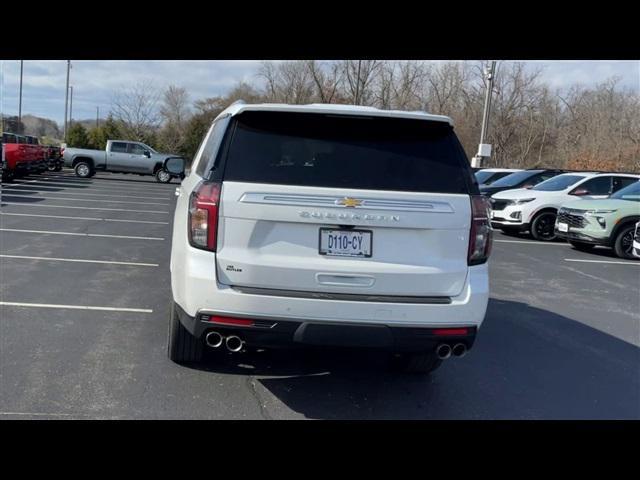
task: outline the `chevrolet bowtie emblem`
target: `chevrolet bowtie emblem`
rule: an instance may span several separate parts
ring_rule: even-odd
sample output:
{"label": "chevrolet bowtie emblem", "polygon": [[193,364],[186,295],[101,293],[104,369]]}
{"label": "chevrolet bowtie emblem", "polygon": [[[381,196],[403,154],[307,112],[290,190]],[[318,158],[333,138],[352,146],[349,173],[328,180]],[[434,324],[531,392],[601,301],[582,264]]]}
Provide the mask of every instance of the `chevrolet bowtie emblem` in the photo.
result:
{"label": "chevrolet bowtie emblem", "polygon": [[341,205],[347,207],[357,207],[362,205],[363,201],[361,200],[356,199],[354,198],[346,197],[344,198],[339,200],[335,200],[337,205]]}

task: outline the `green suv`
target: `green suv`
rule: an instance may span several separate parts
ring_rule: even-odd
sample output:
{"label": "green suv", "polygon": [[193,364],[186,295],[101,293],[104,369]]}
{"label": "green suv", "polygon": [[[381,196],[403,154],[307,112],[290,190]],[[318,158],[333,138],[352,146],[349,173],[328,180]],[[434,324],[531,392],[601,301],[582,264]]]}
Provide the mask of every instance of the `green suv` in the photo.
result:
{"label": "green suv", "polygon": [[632,253],[635,224],[640,220],[640,180],[618,191],[606,199],[596,200],[583,200],[569,204],[571,206],[562,206],[558,212],[554,229],[557,236],[565,239],[575,248],[582,251],[588,251],[597,245],[613,248],[617,256],[624,258],[635,258]]}

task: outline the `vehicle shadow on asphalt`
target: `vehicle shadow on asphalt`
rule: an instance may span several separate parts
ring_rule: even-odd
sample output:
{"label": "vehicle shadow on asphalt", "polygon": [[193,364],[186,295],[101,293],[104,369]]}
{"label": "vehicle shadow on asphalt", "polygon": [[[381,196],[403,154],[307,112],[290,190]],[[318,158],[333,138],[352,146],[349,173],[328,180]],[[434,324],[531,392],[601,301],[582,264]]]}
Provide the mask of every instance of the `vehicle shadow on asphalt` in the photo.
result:
{"label": "vehicle shadow on asphalt", "polygon": [[24,194],[11,194],[3,190],[0,196],[2,201],[14,203],[34,203],[41,202],[47,200],[44,198],[28,196],[36,194],[31,192]]}
{"label": "vehicle shadow on asphalt", "polygon": [[205,363],[202,368],[220,373],[250,375],[290,409],[308,418],[319,419],[640,419],[640,348],[563,316],[519,302],[491,299],[487,317],[472,351],[465,358],[448,360],[433,374],[426,376],[393,373],[388,369],[385,355],[373,352],[325,350],[321,351],[274,351],[241,355],[226,355],[225,359]]}

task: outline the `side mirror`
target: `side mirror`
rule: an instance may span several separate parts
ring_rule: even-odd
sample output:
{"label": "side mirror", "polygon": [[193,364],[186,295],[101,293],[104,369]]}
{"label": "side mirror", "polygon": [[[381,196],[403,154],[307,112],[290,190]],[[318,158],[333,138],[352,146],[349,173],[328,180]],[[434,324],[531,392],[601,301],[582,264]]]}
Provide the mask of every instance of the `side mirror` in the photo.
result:
{"label": "side mirror", "polygon": [[589,191],[583,188],[579,188],[570,193],[572,194],[570,195],[581,196],[588,195],[589,193]]}
{"label": "side mirror", "polygon": [[184,172],[185,164],[185,159],[178,157],[173,157],[166,160],[165,165],[165,169],[170,173],[175,175],[179,175]]}
{"label": "side mirror", "polygon": [[151,152],[149,150],[145,150],[143,154],[148,158],[151,158]]}

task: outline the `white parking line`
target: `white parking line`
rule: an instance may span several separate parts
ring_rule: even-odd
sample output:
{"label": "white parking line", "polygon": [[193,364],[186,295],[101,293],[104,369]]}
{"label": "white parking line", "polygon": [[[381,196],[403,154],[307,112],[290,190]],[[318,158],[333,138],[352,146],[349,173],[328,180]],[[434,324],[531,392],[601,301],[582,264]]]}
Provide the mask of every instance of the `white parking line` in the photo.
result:
{"label": "white parking line", "polygon": [[497,239],[493,241],[495,242],[502,243],[506,243],[529,244],[539,245],[556,246],[561,246],[566,247],[571,245],[564,243],[545,242],[541,241],[540,242],[536,241],[526,241],[504,240],[499,240]]}
{"label": "white parking line", "polygon": [[580,262],[589,263],[612,264],[616,264],[627,265],[640,266],[640,262],[636,262],[614,261],[597,260],[577,259],[570,259],[566,258],[563,260],[570,262]]}
{"label": "white parking line", "polygon": [[[68,179],[61,179],[49,177],[39,177],[36,179],[19,179],[20,182],[24,181],[34,183],[46,183],[65,184],[75,186],[83,185],[90,186],[96,186],[107,187],[111,185],[117,188],[119,187],[144,188],[148,190],[153,190],[162,193],[167,192],[170,188],[160,186],[157,184],[140,182],[124,181],[119,181],[109,180],[108,183],[103,183],[97,184],[91,181],[87,182]],[[178,184],[166,184],[169,186]]]}
{"label": "white parking line", "polygon": [[[7,184],[3,183],[2,186],[9,185],[23,185],[27,184],[36,186],[41,185],[47,187],[58,187],[62,188],[81,187],[88,187],[82,189],[85,190],[89,189],[94,190],[117,191],[135,193],[148,192],[154,194],[162,194],[170,191],[169,188],[160,190],[155,188],[144,187],[132,185],[131,188],[119,188],[126,185],[105,186],[102,184],[99,186],[89,183],[75,183],[61,182],[54,180],[48,180],[44,181],[36,180],[14,180],[13,184]],[[177,184],[171,184],[174,186]],[[127,184],[126,187],[130,187]]]}
{"label": "white parking line", "polygon": [[130,204],[143,205],[159,205],[166,206],[170,205],[169,203],[147,202],[129,201],[98,199],[71,198],[44,196],[33,197],[29,195],[24,194],[20,194],[12,195],[11,193],[3,192],[2,195],[4,197],[33,198],[44,199],[48,199],[68,201],[97,202],[108,203]]}
{"label": "white parking line", "polygon": [[149,224],[155,224],[168,225],[170,222],[150,221],[135,220],[119,219],[99,218],[93,217],[82,217],[60,216],[50,215],[32,214],[16,213],[4,212],[0,212],[0,215],[19,216],[31,217],[54,218],[62,219],[85,220],[95,221],[116,222],[134,223]]}
{"label": "white parking line", "polygon": [[19,233],[49,234],[58,235],[81,236],[91,237],[112,238],[145,240],[162,241],[164,240],[164,238],[158,237],[152,237],[130,236],[119,235],[97,234],[70,232],[48,231],[31,230],[21,229],[14,229],[0,228],[0,231],[14,232]]}
{"label": "white parking line", "polygon": [[89,179],[82,179],[74,175],[49,175],[45,176],[39,176],[35,179],[54,180],[58,180],[77,183],[80,184],[93,184],[97,180],[102,180],[116,184],[134,184],[151,187],[159,189],[162,189],[164,185],[171,185],[169,184],[161,184],[157,182],[140,181],[123,179],[115,179],[103,177],[93,177]]}
{"label": "white parking line", "polygon": [[43,413],[21,412],[0,412],[0,416],[31,416],[54,417],[66,417],[77,416],[88,417],[91,415],[85,414],[77,414],[55,413]]}
{"label": "white parking line", "polygon": [[133,209],[104,208],[100,207],[89,207],[69,206],[61,205],[39,204],[33,204],[17,202],[3,202],[4,205],[24,206],[33,207],[61,208],[74,209],[94,210],[111,211],[133,212],[138,213],[170,214],[166,211],[135,210]]}
{"label": "white parking line", "polygon": [[115,307],[89,306],[74,305],[52,304],[22,303],[20,302],[0,302],[0,306],[28,307],[39,308],[62,309],[90,310],[95,311],[111,311],[120,312],[143,313],[153,313],[152,309],[127,308]]}
{"label": "white parking line", "polygon": [[[168,197],[154,197],[134,195],[114,195],[94,193],[89,193],[67,192],[68,191],[60,192],[39,191],[37,186],[25,185],[16,185],[12,186],[7,186],[3,187],[3,191],[10,188],[10,192],[26,192],[38,194],[44,194],[51,193],[55,195],[64,195],[87,196],[111,197],[118,198],[136,198],[150,200],[166,200]],[[49,188],[57,188],[55,187],[46,187]]]}
{"label": "white parking line", "polygon": [[14,255],[0,254],[0,258],[23,259],[29,260],[50,261],[70,262],[85,263],[107,264],[120,265],[132,266],[153,267],[158,267],[160,264],[115,261],[92,260],[82,259],[55,258],[53,257],[42,257],[26,256]]}

